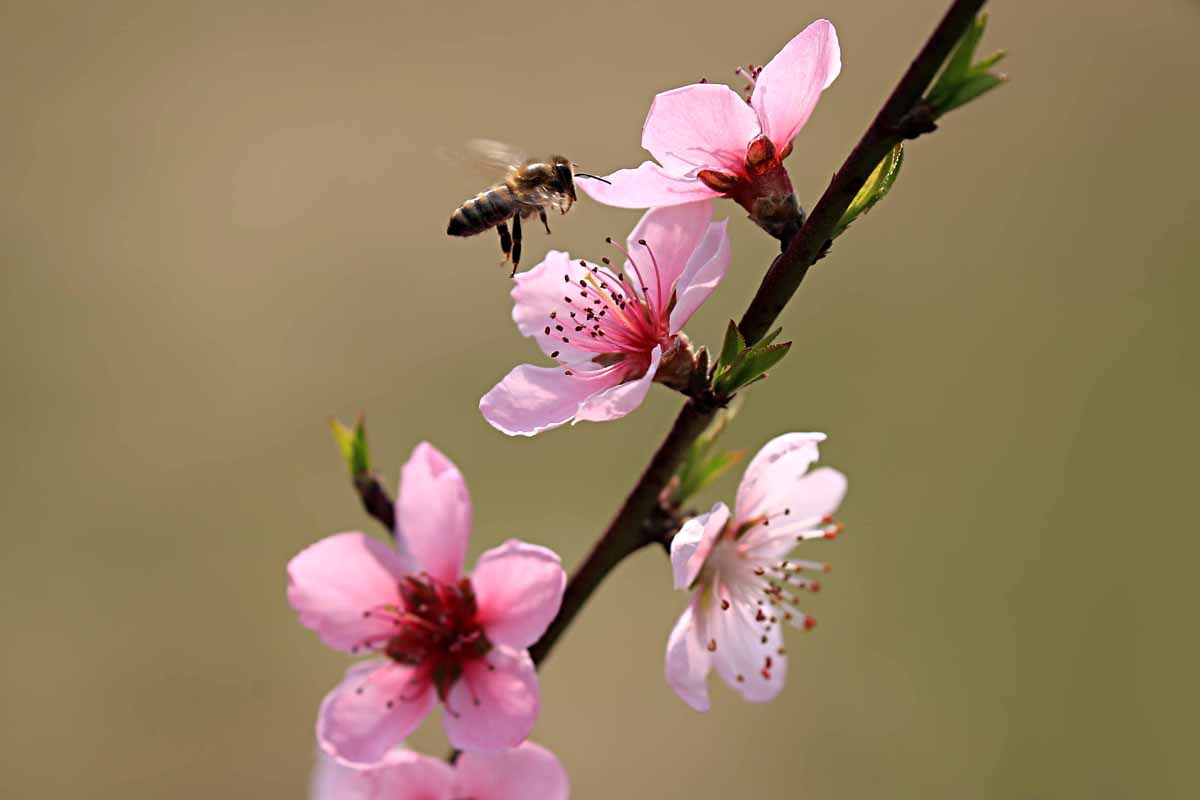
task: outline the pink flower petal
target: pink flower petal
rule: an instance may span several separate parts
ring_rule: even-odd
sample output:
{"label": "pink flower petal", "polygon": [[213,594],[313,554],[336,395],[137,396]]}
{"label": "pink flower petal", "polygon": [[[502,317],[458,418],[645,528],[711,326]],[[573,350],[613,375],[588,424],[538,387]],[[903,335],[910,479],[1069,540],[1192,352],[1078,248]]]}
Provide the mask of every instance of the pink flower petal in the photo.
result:
{"label": "pink flower petal", "polygon": [[379,764],[366,768],[353,768],[340,763],[325,753],[320,753],[310,786],[310,800],[438,800],[449,800],[456,796],[453,792],[454,770],[442,760],[422,755],[403,749],[392,749]]}
{"label": "pink flower petal", "polygon": [[560,426],[571,420],[588,398],[620,384],[627,369],[622,363],[598,369],[589,369],[576,366],[538,367],[531,365],[522,365],[515,368],[479,401],[480,412],[492,426],[509,435],[533,436],[540,432]]}
{"label": "pink flower petal", "polygon": [[569,782],[566,772],[557,758],[546,749],[527,741],[517,748],[493,754],[473,752],[463,753],[457,764],[456,797],[469,797],[478,800],[567,800],[569,793]]}
{"label": "pink flower petal", "polygon": [[445,730],[452,745],[464,751],[494,752],[517,746],[528,738],[539,713],[539,694],[537,674],[528,653],[497,645],[484,658],[465,663],[463,674],[450,690],[443,719]]}
{"label": "pink flower petal", "polygon": [[693,173],[700,168],[721,168],[740,175],[745,173],[746,147],[761,131],[757,115],[736,92],[726,86],[718,84],[695,84],[658,94],[654,99],[643,128],[642,144],[670,173],[678,175]]}
{"label": "pink flower petal", "polygon": [[[774,624],[759,623],[755,618],[759,610],[752,597],[741,598],[730,594],[725,585],[718,581],[714,587],[713,595],[704,611],[704,632],[716,645],[711,654],[711,663],[726,684],[751,702],[766,702],[774,698],[782,690],[786,677],[786,657],[778,653],[783,647],[781,620]],[[722,599],[730,602],[727,608],[721,603]]]}
{"label": "pink flower petal", "polygon": [[355,664],[348,670],[344,679],[322,702],[317,720],[317,737],[323,749],[343,763],[369,765],[379,762],[390,749],[397,745],[415,729],[429,712],[437,698],[427,677],[418,676],[414,668],[387,661],[373,660]]}
{"label": "pink flower petal", "polygon": [[[847,478],[835,469],[822,467],[780,486],[779,493],[771,495],[770,510],[773,514],[770,525],[758,525],[747,532],[741,542],[743,548],[752,549],[757,559],[770,562],[783,559],[796,548],[798,538],[812,538],[823,535],[826,526],[822,525],[822,519],[836,511],[844,497],[847,487]],[[779,509],[786,509],[789,513],[779,517]]]}
{"label": "pink flower petal", "polygon": [[585,179],[577,182],[576,186],[595,201],[612,206],[626,208],[644,208],[675,205],[713,198],[721,196],[696,178],[673,176],[652,161],[645,161],[638,168],[618,170],[605,178],[611,183]]}
{"label": "pink flower petal", "polygon": [[734,518],[740,523],[760,515],[782,512],[784,506],[775,501],[784,492],[790,497],[792,485],[819,458],[818,443],[825,440],[826,436],[822,433],[787,433],[774,438],[761,448],[748,466],[738,487]]}
{"label": "pink flower petal", "polygon": [[511,539],[501,546],[487,551],[481,555],[471,576],[478,606],[477,619],[491,642],[517,649],[525,649],[537,641],[559,610],[566,579],[559,557],[549,549]]}
{"label": "pink flower petal", "polygon": [[391,623],[378,617],[364,617],[364,612],[380,605],[397,602],[397,579],[411,571],[411,566],[391,547],[360,532],[344,532],[322,539],[301,552],[288,563],[288,599],[303,625],[315,631],[326,644],[338,650],[352,651],[369,639],[389,633],[392,629]]}
{"label": "pink flower petal", "polygon": [[398,545],[404,546],[422,569],[443,582],[454,583],[461,573],[470,535],[472,520],[472,506],[464,479],[455,465],[432,445],[423,442],[417,446],[403,467],[396,502],[396,513]]}
{"label": "pink flower petal", "polygon": [[[626,266],[626,274],[632,276],[639,275],[646,284],[646,293],[658,315],[662,315],[672,295],[676,283],[688,265],[689,260],[705,236],[712,216],[712,204],[707,200],[672,206],[651,208],[644,214],[627,239],[628,252],[637,265],[636,271]],[[646,245],[638,244],[644,240]]]}
{"label": "pink flower petal", "polygon": [[606,421],[622,417],[639,407],[644,400],[656,374],[661,360],[662,352],[661,346],[655,346],[650,355],[650,363],[644,374],[640,377],[603,390],[584,399],[575,415],[574,422],[587,421]]}
{"label": "pink flower petal", "polygon": [[678,590],[689,589],[698,577],[713,547],[729,519],[730,513],[728,508],[723,502],[717,502],[708,513],[689,519],[672,539],[670,550],[674,579],[674,588]]}
{"label": "pink flower petal", "polygon": [[574,286],[565,287],[573,292],[577,290],[579,280],[585,277],[588,270],[564,251],[549,251],[542,262],[530,270],[517,274],[511,295],[514,301],[513,318],[522,335],[533,338],[546,355],[557,354],[552,357],[563,363],[575,363],[590,360],[596,353],[583,350],[562,341],[562,336],[556,332],[549,314],[563,305],[565,276],[569,276]]}
{"label": "pink flower petal", "polygon": [[339,763],[331,756],[318,749],[317,761],[310,779],[309,794],[310,800],[373,800],[376,792],[376,783],[373,771],[351,768]]}
{"label": "pink flower petal", "polygon": [[822,93],[839,74],[841,66],[840,47],[834,26],[827,20],[817,20],[792,39],[760,72],[750,103],[762,121],[763,130],[779,150],[784,149],[807,122]]}
{"label": "pink flower petal", "polygon": [[695,620],[695,609],[701,601],[698,593],[680,617],[670,635],[667,645],[664,670],[666,682],[685,703],[697,711],[706,712],[710,707],[706,678],[711,667],[710,656],[699,636]]}
{"label": "pink flower petal", "polygon": [[[373,770],[376,789],[371,800],[451,800],[459,796],[455,791],[456,770],[441,759],[408,751],[387,754],[388,758],[378,767]],[[329,800],[342,800],[338,797]]]}
{"label": "pink flower petal", "polygon": [[730,257],[730,245],[727,233],[727,219],[709,224],[706,234],[689,259],[676,285],[676,302],[670,314],[669,329],[672,334],[678,333],[719,284],[726,274]]}

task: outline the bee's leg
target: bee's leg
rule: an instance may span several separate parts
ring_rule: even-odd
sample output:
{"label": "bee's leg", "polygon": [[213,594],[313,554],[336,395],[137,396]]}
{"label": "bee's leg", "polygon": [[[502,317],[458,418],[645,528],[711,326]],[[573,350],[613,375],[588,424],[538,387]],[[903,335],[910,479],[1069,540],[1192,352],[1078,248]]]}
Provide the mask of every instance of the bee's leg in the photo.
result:
{"label": "bee's leg", "polygon": [[551,231],[548,225],[548,220],[546,212],[544,209],[539,209],[539,215],[540,219],[545,227],[546,233],[550,235]]}
{"label": "bee's leg", "polygon": [[499,234],[501,248],[504,255],[501,266],[508,262],[512,248],[512,240],[509,233],[507,223],[502,221],[496,227]]}
{"label": "bee's leg", "polygon": [[511,252],[513,267],[510,277],[515,276],[520,260],[522,244],[522,236],[521,215],[518,213],[512,217],[513,224],[512,235],[512,248]]}

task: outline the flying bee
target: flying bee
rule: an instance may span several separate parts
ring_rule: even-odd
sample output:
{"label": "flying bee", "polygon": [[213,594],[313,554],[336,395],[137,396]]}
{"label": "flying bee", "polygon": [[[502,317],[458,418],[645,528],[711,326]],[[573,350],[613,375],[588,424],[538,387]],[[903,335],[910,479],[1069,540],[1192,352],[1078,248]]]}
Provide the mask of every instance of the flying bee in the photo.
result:
{"label": "flying bee", "polygon": [[[574,182],[576,176],[604,180],[593,175],[576,171],[574,163],[562,156],[554,155],[544,160],[528,159],[500,143],[488,140],[474,140],[469,146],[478,161],[506,171],[503,180],[464,202],[451,216],[447,230],[448,235],[465,237],[479,234],[493,227],[497,229],[504,258],[502,264],[512,261],[512,275],[516,273],[520,261],[522,245],[522,220],[537,214],[549,235],[547,209],[554,209],[565,215],[577,199]],[[511,235],[507,224],[510,218],[512,222]]]}

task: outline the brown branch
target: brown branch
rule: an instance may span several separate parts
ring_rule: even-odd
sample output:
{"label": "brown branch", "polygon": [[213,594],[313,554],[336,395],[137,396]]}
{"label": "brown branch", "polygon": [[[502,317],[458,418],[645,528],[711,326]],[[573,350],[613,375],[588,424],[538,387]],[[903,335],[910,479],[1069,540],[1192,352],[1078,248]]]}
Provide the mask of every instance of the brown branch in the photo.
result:
{"label": "brown branch", "polygon": [[800,285],[808,270],[827,250],[833,230],[875,167],[897,143],[933,129],[923,110],[922,96],[957,43],[970,26],[986,0],[955,0],[898,83],[872,123],[836,174],[800,230],[770,267],[752,302],[739,324],[739,328],[748,345],[756,342],[766,334]]}
{"label": "brown branch", "polygon": [[382,524],[391,537],[395,538],[395,510],[393,501],[374,473],[368,472],[354,477],[354,486],[367,513]]}
{"label": "brown branch", "polygon": [[[834,227],[880,160],[899,141],[923,133],[918,108],[929,85],[986,0],[955,0],[818,202],[802,228],[772,264],[739,326],[748,344],[759,341],[794,294],[811,264],[825,252]],[[627,556],[657,539],[645,526],[657,506],[658,498],[693,443],[713,417],[717,406],[687,401],[672,428],[602,536],[568,582],[560,611],[540,640],[530,650],[535,662],[541,664],[606,575]]]}
{"label": "brown branch", "polygon": [[559,612],[543,636],[530,650],[535,663],[541,663],[606,575],[624,558],[654,540],[654,532],[646,530],[645,524],[658,506],[660,493],[677,469],[691,444],[709,424],[717,410],[715,406],[700,406],[694,401],[688,401],[679,414],[673,426],[645,469],[637,483],[611,521],[606,531],[568,582]]}
{"label": "brown branch", "polygon": [[[805,223],[772,264],[738,327],[748,345],[761,339],[795,293],[811,265],[827,252],[834,228],[875,167],[897,142],[931,131],[934,125],[921,97],[986,0],[955,0],[821,197]],[[538,642],[529,650],[536,664],[541,664],[607,574],[628,555],[651,543],[662,542],[659,497],[691,445],[711,421],[718,407],[708,392],[697,392],[684,406],[663,442],[601,537],[568,582],[559,613]],[[372,474],[357,477],[355,485],[365,509],[394,536],[394,507],[386,490]]]}

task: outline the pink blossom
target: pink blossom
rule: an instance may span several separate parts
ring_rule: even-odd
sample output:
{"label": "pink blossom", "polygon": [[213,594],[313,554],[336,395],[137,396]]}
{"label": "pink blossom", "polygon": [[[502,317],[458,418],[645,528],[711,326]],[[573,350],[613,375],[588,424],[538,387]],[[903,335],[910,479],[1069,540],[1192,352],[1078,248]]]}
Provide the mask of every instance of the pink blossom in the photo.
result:
{"label": "pink blossom", "polygon": [[551,251],[539,265],[515,278],[513,318],[522,334],[533,338],[547,355],[558,362],[558,367],[518,366],[480,400],[480,410],[491,425],[510,435],[530,435],[571,422],[619,419],[640,405],[654,379],[664,382],[690,367],[690,352],[680,330],[725,276],[730,253],[725,221],[713,222],[710,203],[692,203],[647,211],[628,238],[623,271],[618,272],[606,258],[601,265],[573,259],[565,252]]}
{"label": "pink blossom", "polygon": [[495,753],[463,753],[453,767],[441,760],[403,749],[391,750],[378,765],[362,769],[350,767],[322,754],[314,772],[310,794],[311,800],[460,800],[567,800],[569,793],[568,777],[558,759],[549,751],[531,742],[527,742],[516,748]]}
{"label": "pink blossom", "polygon": [[342,682],[322,701],[317,726],[318,739],[325,750],[346,763],[373,764],[415,729],[439,699],[445,705],[444,726],[452,745],[463,750],[497,751],[524,742],[539,714],[538,680],[527,648],[539,638],[559,609],[566,578],[558,556],[545,548],[513,540],[481,554],[470,578],[461,574],[471,528],[471,505],[464,479],[453,463],[431,445],[422,442],[404,465],[395,506],[397,525],[395,547],[357,532],[344,532],[325,538],[301,552],[288,564],[288,599],[302,621],[332,648],[353,653],[372,652],[384,657],[353,664]]}
{"label": "pink blossom", "polygon": [[819,433],[789,433],[773,439],[757,454],[742,477],[733,514],[724,503],[716,503],[709,513],[689,520],[674,538],[670,550],[676,588],[690,590],[693,597],[669,636],[665,661],[666,680],[683,701],[700,712],[709,709],[706,675],[714,668],[725,682],[752,703],[772,700],[783,687],[787,665],[782,636],[782,623],[809,630],[815,622],[796,608],[798,591],[820,588],[806,573],[828,571],[825,564],[787,558],[799,542],[815,538],[833,539],[842,528],[831,517],[845,495],[846,478],[830,467],[807,471],[818,458],[818,443],[826,437]]}
{"label": "pink blossom", "polygon": [[840,47],[833,24],[819,19],[791,40],[765,67],[738,71],[749,80],[753,91],[747,101],[726,85],[699,83],[657,94],[643,126],[642,145],[658,162],[646,161],[636,168],[619,170],[606,177],[608,184],[597,181],[580,182],[579,187],[597,201],[619,207],[638,208],[675,205],[726,196],[738,201],[758,224],[779,237],[783,225],[798,224],[801,215],[782,161],[791,152],[793,140],[808,120],[823,90],[835,80],[841,69]]}

